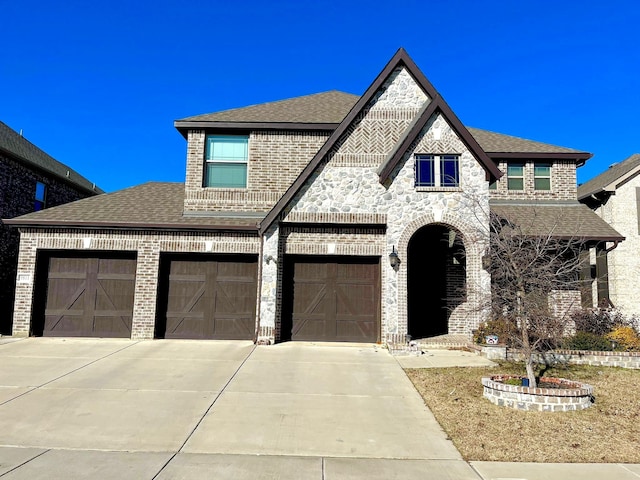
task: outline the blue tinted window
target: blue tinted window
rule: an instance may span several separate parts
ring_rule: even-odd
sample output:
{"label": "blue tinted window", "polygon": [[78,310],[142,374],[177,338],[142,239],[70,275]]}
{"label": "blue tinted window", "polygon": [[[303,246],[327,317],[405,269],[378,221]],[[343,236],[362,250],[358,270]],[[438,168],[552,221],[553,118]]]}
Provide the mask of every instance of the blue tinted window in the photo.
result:
{"label": "blue tinted window", "polygon": [[452,155],[445,155],[440,157],[441,165],[440,171],[441,181],[441,186],[451,187],[455,187],[459,186],[458,160],[458,156]]}
{"label": "blue tinted window", "polygon": [[458,187],[460,182],[459,175],[459,155],[416,155],[415,174],[416,174],[415,185],[419,187]]}
{"label": "blue tinted window", "polygon": [[416,157],[416,186],[435,186],[434,163],[434,157],[431,155],[420,155]]}
{"label": "blue tinted window", "polygon": [[41,182],[36,182],[36,186],[34,200],[34,211],[38,211],[44,209],[46,206],[46,185]]}
{"label": "blue tinted window", "polygon": [[231,188],[246,188],[247,184],[248,140],[248,136],[209,135],[206,139],[206,145],[205,158],[206,162],[204,184],[205,187]]}

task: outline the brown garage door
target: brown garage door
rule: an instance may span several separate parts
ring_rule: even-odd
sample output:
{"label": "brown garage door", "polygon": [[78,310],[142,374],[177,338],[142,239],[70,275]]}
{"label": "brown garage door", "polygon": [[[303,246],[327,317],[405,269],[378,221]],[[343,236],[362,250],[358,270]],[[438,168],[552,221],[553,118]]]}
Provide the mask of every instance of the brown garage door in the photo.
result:
{"label": "brown garage door", "polygon": [[131,338],[131,330],[135,282],[136,260],[132,258],[88,257],[74,256],[50,256],[48,260],[47,290],[44,320],[41,333],[46,336],[78,336]]}
{"label": "brown garage door", "polygon": [[[292,298],[285,298],[285,310],[289,312],[283,323],[284,329],[290,328],[291,340],[324,341],[374,342],[379,341],[380,307],[380,270],[378,258],[343,257],[300,257],[288,257],[285,271],[290,280],[289,288],[285,288],[285,297],[288,293]],[[282,335],[287,336],[288,331]]]}
{"label": "brown garage door", "polygon": [[223,256],[204,255],[187,257],[181,256],[163,258],[163,279],[165,299],[156,332],[157,336],[167,338],[207,339],[252,339],[254,335],[257,286],[257,256]]}

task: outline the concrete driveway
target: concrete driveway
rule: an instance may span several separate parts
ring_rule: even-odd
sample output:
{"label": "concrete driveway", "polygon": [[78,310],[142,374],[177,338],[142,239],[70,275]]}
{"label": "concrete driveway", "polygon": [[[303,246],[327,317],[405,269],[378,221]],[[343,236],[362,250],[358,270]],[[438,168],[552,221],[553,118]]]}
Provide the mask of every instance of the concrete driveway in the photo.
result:
{"label": "concrete driveway", "polygon": [[240,341],[150,341],[32,338],[19,340],[0,338],[0,475],[1,479],[88,478],[117,479],[280,478],[284,479],[389,478],[422,477],[428,470],[430,479],[479,478],[451,444],[393,357],[377,346],[344,346],[292,343],[263,347]]}

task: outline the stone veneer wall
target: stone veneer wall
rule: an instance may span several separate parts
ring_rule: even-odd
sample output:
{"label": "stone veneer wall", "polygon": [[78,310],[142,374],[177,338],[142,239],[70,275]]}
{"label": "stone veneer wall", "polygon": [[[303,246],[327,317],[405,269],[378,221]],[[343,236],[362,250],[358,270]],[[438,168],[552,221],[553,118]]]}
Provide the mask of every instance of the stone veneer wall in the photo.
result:
{"label": "stone veneer wall", "polygon": [[618,188],[605,204],[597,209],[596,213],[622,235],[626,238],[617,247],[607,254],[608,262],[609,296],[614,306],[626,315],[640,317],[640,298],[635,280],[640,278],[640,233],[640,191],[640,176],[635,176]]}
{"label": "stone veneer wall", "polygon": [[330,132],[320,131],[297,132],[293,131],[250,131],[249,140],[248,165],[248,181],[246,189],[203,188],[206,131],[202,130],[190,130],[188,134],[187,160],[184,208],[185,212],[230,211],[244,212],[249,211],[266,212],[272,208],[329,137]]}
{"label": "stone veneer wall", "polygon": [[[552,364],[569,364],[612,367],[616,367],[632,369],[640,369],[640,352],[597,351],[569,350],[558,349],[535,357],[536,361],[542,364],[547,363]],[[509,349],[501,358],[513,361],[524,361],[524,356],[517,350],[513,350]]]}
{"label": "stone veneer wall", "polygon": [[[314,216],[337,217],[348,215],[386,215],[387,227],[384,243],[375,247],[385,257],[396,246],[402,262],[398,271],[393,270],[387,261],[382,261],[382,341],[390,343],[403,342],[407,329],[406,280],[407,246],[412,234],[425,225],[439,223],[456,229],[462,236],[467,256],[467,301],[458,307],[450,317],[450,333],[470,335],[483,317],[482,302],[490,291],[488,273],[481,268],[481,259],[487,247],[485,239],[488,223],[488,186],[483,169],[442,116],[431,119],[391,176],[391,181],[382,186],[376,171],[425,102],[430,101],[403,68],[395,72],[382,90],[348,130],[297,195],[285,212],[284,221],[293,221],[305,216],[311,221]],[[460,154],[460,188],[437,188],[415,189],[413,153]],[[372,247],[364,243],[344,248],[352,255],[368,255]],[[324,238],[316,232],[305,238],[307,244],[331,242],[331,236]],[[322,246],[314,253],[326,253]]]}
{"label": "stone veneer wall", "polygon": [[[258,254],[260,248],[258,235],[240,233],[180,232],[162,232],[144,231],[128,232],[116,230],[95,230],[51,229],[44,231],[33,229],[21,229],[20,253],[18,263],[18,277],[16,289],[13,336],[25,336],[29,334],[35,282],[36,256],[38,250],[76,250],[83,251],[90,255],[92,251],[129,251],[137,253],[137,266],[132,328],[132,339],[148,339],[153,338],[155,324],[159,259],[162,253],[179,252],[202,253],[231,253]],[[85,249],[85,242],[90,246]]]}
{"label": "stone veneer wall", "polygon": [[525,162],[524,175],[524,190],[519,191],[507,189],[508,180],[507,173],[507,161],[500,161],[498,165],[499,169],[505,173],[502,178],[497,181],[496,190],[490,190],[490,199],[527,200],[566,200],[577,201],[577,189],[576,166],[575,161],[567,160],[554,160],[540,163],[552,163],[551,182],[551,190],[547,191],[534,189],[534,170],[535,162],[524,160],[514,160],[514,162]]}
{"label": "stone veneer wall", "polygon": [[582,410],[590,407],[593,403],[593,386],[558,378],[541,378],[540,382],[555,383],[559,388],[545,388],[523,387],[502,383],[509,379],[520,379],[521,377],[506,375],[498,375],[482,378],[483,396],[496,405],[524,411],[559,412]]}

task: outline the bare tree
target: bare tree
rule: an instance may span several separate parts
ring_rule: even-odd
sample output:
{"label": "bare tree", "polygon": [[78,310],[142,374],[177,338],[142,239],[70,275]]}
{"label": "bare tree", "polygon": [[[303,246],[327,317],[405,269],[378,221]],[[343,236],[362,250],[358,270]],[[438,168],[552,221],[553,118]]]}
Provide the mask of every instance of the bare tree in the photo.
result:
{"label": "bare tree", "polygon": [[536,360],[538,356],[556,345],[565,334],[569,318],[567,311],[560,315],[553,308],[553,295],[558,292],[580,290],[579,274],[582,264],[580,252],[588,246],[583,239],[558,235],[555,224],[541,235],[539,227],[530,228],[536,221],[536,209],[532,207],[533,217],[517,224],[492,211],[490,215],[489,229],[491,289],[491,320],[505,323],[509,343],[521,350],[525,358],[527,376],[532,387],[537,385],[535,372]]}

